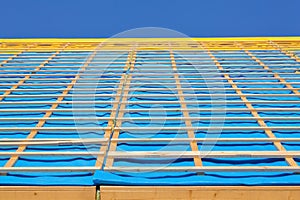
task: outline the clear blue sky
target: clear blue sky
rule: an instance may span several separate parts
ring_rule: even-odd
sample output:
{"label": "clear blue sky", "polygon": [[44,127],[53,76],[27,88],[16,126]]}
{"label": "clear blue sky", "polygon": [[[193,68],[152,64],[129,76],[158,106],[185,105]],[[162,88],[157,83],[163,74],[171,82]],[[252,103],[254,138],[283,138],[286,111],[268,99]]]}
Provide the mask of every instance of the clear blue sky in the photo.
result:
{"label": "clear blue sky", "polygon": [[190,36],[204,37],[229,36],[278,36],[282,35],[293,36],[300,35],[300,0],[180,0],[73,0],[0,0],[0,6],[1,10],[0,15],[0,38],[31,37],[109,37],[120,32],[133,28],[150,26],[174,29]]}

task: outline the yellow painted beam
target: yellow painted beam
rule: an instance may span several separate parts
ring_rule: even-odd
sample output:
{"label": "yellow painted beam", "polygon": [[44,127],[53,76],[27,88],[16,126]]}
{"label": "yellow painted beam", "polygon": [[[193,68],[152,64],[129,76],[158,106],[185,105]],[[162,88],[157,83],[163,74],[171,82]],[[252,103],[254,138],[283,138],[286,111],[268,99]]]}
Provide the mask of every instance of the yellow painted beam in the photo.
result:
{"label": "yellow painted beam", "polygon": [[4,38],[0,39],[0,42],[50,42],[48,43],[55,42],[102,42],[106,41],[125,42],[132,42],[130,41],[138,42],[165,41],[188,41],[192,40],[199,41],[266,41],[270,40],[277,41],[295,41],[300,40],[300,36],[296,36],[292,37],[230,37],[208,38],[28,38],[16,39],[18,38],[12,39],[6,39]]}

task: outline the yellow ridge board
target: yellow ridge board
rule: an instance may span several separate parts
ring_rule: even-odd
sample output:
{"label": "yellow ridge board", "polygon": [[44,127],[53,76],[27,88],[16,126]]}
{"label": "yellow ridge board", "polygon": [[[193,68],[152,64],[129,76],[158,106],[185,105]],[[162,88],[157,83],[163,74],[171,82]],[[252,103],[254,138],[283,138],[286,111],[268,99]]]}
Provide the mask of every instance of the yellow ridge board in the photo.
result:
{"label": "yellow ridge board", "polygon": [[230,37],[208,38],[33,38],[11,39],[0,39],[0,42],[101,42],[109,40],[117,42],[117,41],[122,42],[126,41],[127,42],[133,41],[134,42],[138,42],[165,41],[188,41],[192,40],[197,41],[265,41],[269,40],[278,41],[295,41],[300,40],[300,36],[294,36],[292,37]]}

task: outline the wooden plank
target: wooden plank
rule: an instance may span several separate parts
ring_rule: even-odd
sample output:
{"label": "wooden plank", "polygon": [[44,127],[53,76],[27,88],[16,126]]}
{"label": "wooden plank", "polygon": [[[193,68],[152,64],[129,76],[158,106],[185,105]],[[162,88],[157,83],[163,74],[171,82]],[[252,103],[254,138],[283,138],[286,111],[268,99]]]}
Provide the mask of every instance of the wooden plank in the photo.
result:
{"label": "wooden plank", "polygon": [[[300,172],[300,167],[284,166],[206,166],[198,167],[194,166],[172,167],[174,166],[163,167],[159,166],[159,167],[152,166],[150,167],[104,167],[104,170],[114,172],[146,172],[153,171],[176,172],[257,172],[290,172],[288,173],[295,172]],[[15,172],[94,172],[95,170],[99,170],[99,167],[89,167],[4,167],[0,168],[0,173]]]}
{"label": "wooden plank", "polygon": [[93,172],[96,170],[98,170],[98,168],[94,167],[90,167],[82,166],[84,167],[78,166],[80,167],[1,167],[0,169],[0,173],[17,172]]}
{"label": "wooden plank", "polygon": [[[67,84],[65,83],[24,83],[23,86],[64,86]],[[180,84],[183,85],[194,85],[198,86],[203,85],[204,86],[210,85],[214,85],[220,83],[224,84],[225,85],[229,85],[229,83],[223,82],[205,83],[184,83],[184,82]],[[161,83],[150,83],[144,82],[146,83],[131,83],[131,86],[137,86],[144,85],[142,86],[149,85],[153,86],[157,85],[161,85]],[[256,85],[259,83],[245,82],[238,82],[235,84],[240,85]],[[84,86],[93,86],[93,83],[78,83],[75,85]],[[275,82],[264,82],[263,85],[276,85],[279,83]],[[113,86],[116,84],[114,83],[101,83],[101,85],[108,86]],[[3,83],[1,83],[0,86],[11,86],[11,84]],[[294,82],[290,82],[290,84],[299,85],[300,83],[300,82],[296,82],[292,81]],[[165,83],[165,85],[170,85],[172,86],[177,84],[175,83]]]}
{"label": "wooden plank", "polygon": [[[257,117],[213,117],[215,118],[207,117],[191,117],[187,116],[189,117],[151,117],[151,120],[154,121],[166,120],[170,121],[191,120],[207,120],[211,121],[216,120],[231,120],[236,121],[236,120],[240,121],[257,119],[272,120],[290,120],[294,121],[296,120],[300,120],[300,117],[274,117],[268,116],[259,118]],[[127,117],[123,118],[117,117],[118,118],[106,117],[79,117],[75,119],[77,120],[84,121],[96,120],[100,121],[115,120],[128,121],[126,120],[142,121],[149,120],[149,118],[147,117]],[[18,118],[13,117],[11,118],[0,118],[0,122],[3,121],[37,121],[41,118],[25,118],[27,117],[22,118],[18,117]],[[53,118],[44,118],[45,120],[50,121],[74,121],[74,117],[57,117]],[[183,109],[183,112],[188,112],[188,109],[184,108],[186,109]],[[124,111],[124,109],[121,110]]]}
{"label": "wooden plank", "polygon": [[295,200],[299,199],[300,195],[300,186],[256,186],[252,187],[240,186],[100,186],[100,190],[101,200],[137,200],[141,199],[148,200],[160,199],[181,200]]}
{"label": "wooden plank", "polygon": [[32,200],[72,200],[95,200],[96,194],[96,186],[0,186],[0,200],[17,200],[21,199]]}
{"label": "wooden plank", "polygon": [[121,138],[117,139],[112,139],[112,141],[116,140],[119,142],[152,142],[188,142],[192,141],[201,142],[210,142],[208,141],[217,142],[271,142],[275,141],[290,142],[296,142],[300,141],[300,138]]}
{"label": "wooden plank", "polygon": [[[27,156],[84,156],[91,157],[94,155],[101,155],[105,154],[103,152],[93,151],[80,152],[78,151],[66,151],[54,152],[48,151],[24,152],[10,152],[6,151],[4,152],[0,152],[0,156],[7,156],[11,155],[12,157]],[[26,144],[22,144],[20,145],[24,145]]]}
{"label": "wooden plank", "polygon": [[[9,112],[7,113],[13,112],[11,113],[18,112],[44,112],[48,110],[54,111],[57,112],[90,112],[90,109],[67,109],[69,108],[58,109],[52,110],[54,109],[41,109],[37,108],[29,109],[21,109],[15,108],[17,109],[1,109],[1,112]],[[249,111],[249,109],[247,108],[228,108],[224,109],[220,108],[221,109],[211,108],[189,108],[185,109],[181,109],[181,110],[185,110],[189,112],[193,112],[212,111],[216,112],[218,111],[222,112],[227,111],[236,111],[234,112],[243,111]],[[282,108],[278,107],[280,108],[256,108],[257,111],[266,111],[271,112],[278,111],[287,112],[285,111],[295,112],[300,111],[300,108]],[[149,109],[138,108],[128,109],[127,110],[126,108],[122,110],[125,112],[137,112],[137,111],[141,112],[145,112],[149,111]],[[94,109],[95,112],[111,112],[112,110],[113,109],[100,108],[98,109]],[[175,108],[166,108],[163,110],[168,111],[176,111],[179,109]],[[161,109],[156,109],[154,108],[150,110],[152,111],[157,112],[161,111]]]}
{"label": "wooden plank", "polygon": [[[300,97],[300,94],[298,91],[299,94],[243,94],[243,96],[250,97]],[[56,95],[25,95],[27,96],[21,95],[10,95],[9,98],[17,98],[17,99],[21,98],[25,99],[28,98],[55,98],[58,96]],[[225,95],[223,94],[177,94],[177,96],[182,97],[221,97]],[[145,94],[141,95],[133,94],[129,96],[131,97],[135,97],[139,98],[146,97],[157,97],[155,98],[164,97],[174,97],[174,95],[172,94]],[[114,94],[94,94],[96,95],[88,94],[84,94],[80,95],[76,95],[76,97],[103,97],[116,97],[116,95]],[[239,95],[237,94],[226,94],[227,97],[239,97]],[[66,97],[64,96],[68,95],[65,93],[60,96]],[[5,98],[7,96],[5,95],[1,96],[0,95],[0,99],[1,97]],[[129,95],[125,95],[126,98]]]}
{"label": "wooden plank", "polygon": [[[31,78],[31,80],[42,81],[58,81],[56,80],[67,81],[73,80],[76,78],[63,78],[65,77],[60,78],[56,77],[58,78]],[[174,80],[174,78],[155,77],[151,78],[143,77],[136,77],[135,80],[144,81],[164,80]],[[256,81],[265,80],[263,81],[270,80],[277,80],[276,78],[266,77],[261,78],[253,77],[249,78],[229,78],[232,80],[258,80]],[[189,80],[214,80],[212,81],[219,80],[224,80],[221,78],[212,78],[206,77],[208,78],[204,78],[198,77],[200,78],[189,78]],[[0,78],[1,81],[12,81],[19,80],[19,78]],[[294,77],[285,77],[286,80],[300,80],[300,77],[296,77],[292,76]],[[84,78],[84,77],[80,79],[85,81],[90,80],[99,80],[99,78]],[[110,80],[108,81],[115,80],[119,80],[119,78],[109,78],[105,77],[107,78],[101,78],[104,80]],[[179,78],[179,80],[185,80],[185,78]],[[95,76],[95,74],[91,74],[90,76]],[[59,74],[56,76],[60,76]],[[48,75],[51,76],[51,74]]]}
{"label": "wooden plank", "polygon": [[[137,64],[148,64],[145,67],[145,71],[152,72],[150,68],[163,72],[168,72],[168,70],[161,68],[163,64],[167,64],[169,60],[165,57],[162,57],[156,54],[157,61],[150,61],[152,62],[146,60],[142,62],[137,62]],[[188,61],[195,65],[200,65],[204,68],[199,71],[203,71],[207,68],[211,67],[213,65],[208,58],[199,56],[197,57],[191,56],[185,53],[185,57],[190,60]],[[234,57],[234,53],[232,58],[225,58],[220,61],[222,64],[226,64],[230,63],[237,67],[238,65],[231,61],[238,61],[243,66],[247,67],[251,60],[247,58]],[[21,57],[21,61],[27,61],[20,68],[22,68],[21,72],[26,72],[28,71],[27,67],[31,67],[31,66],[36,64],[43,60],[42,58],[38,59],[30,57]],[[65,71],[57,69],[57,68],[61,68],[66,65],[74,63],[77,64],[84,64],[84,61],[76,61],[72,62],[71,57],[65,58],[58,57],[62,60],[58,63],[59,65],[52,71],[63,72]],[[111,63],[107,60],[115,58],[107,55],[104,59],[93,59],[93,63],[101,66],[94,66],[93,69],[105,69],[105,67],[100,65],[106,65]],[[279,67],[282,62],[290,60],[286,58],[277,58],[277,56],[270,55],[269,58],[263,60],[273,61],[274,65]],[[177,63],[182,65],[186,71],[192,70],[189,65],[187,65],[185,61],[181,58],[179,58]],[[112,66],[112,68],[117,69],[122,69],[123,61],[115,61],[116,66]],[[71,72],[77,69],[81,72],[81,71],[77,65],[69,67],[66,72]],[[18,68],[13,61],[9,66],[2,66],[8,68]],[[286,63],[290,66],[296,66],[295,63]],[[11,69],[10,72],[18,72],[18,69]],[[241,69],[232,69],[235,70],[249,70],[249,68]],[[253,67],[254,70],[262,70],[258,68]],[[297,57],[293,55],[293,59],[297,59]],[[77,58],[79,59],[82,57]]]}
{"label": "wooden plank", "polygon": [[[129,76],[125,73],[123,73],[120,79],[119,86],[118,85],[117,93],[115,97],[115,101],[113,102],[113,106],[110,117],[111,118],[108,123],[108,127],[110,127],[110,129],[105,131],[104,139],[105,138],[109,140],[113,137],[112,136],[113,132],[116,125],[116,118],[120,109],[119,106],[120,106],[120,102],[122,102],[122,94],[124,91],[124,85],[126,84],[127,76]],[[128,55],[126,63],[124,67],[124,71],[126,71],[130,70],[132,63],[131,64],[134,55],[132,51],[127,53],[129,54]],[[97,167],[102,168],[104,163],[105,155],[98,157],[96,162],[95,165]],[[102,152],[107,152],[109,147],[108,146],[104,146],[100,148],[101,153]]]}
{"label": "wooden plank", "polygon": [[[232,157],[239,158],[271,158],[294,157],[300,157],[300,151],[201,151],[197,150],[199,151],[152,151],[154,152],[148,151],[109,151],[107,155],[108,157],[119,158],[169,158],[173,157],[190,158],[194,156],[196,156],[202,158],[202,157],[209,158],[234,158]],[[4,153],[4,155],[8,154],[10,153]]]}
{"label": "wooden plank", "polygon": [[[188,112],[186,111],[187,107],[184,96],[183,92],[179,78],[179,75],[178,75],[176,63],[172,49],[170,51],[170,57],[173,71],[174,75],[175,83],[176,81],[177,94],[179,97],[181,109],[184,109],[180,112],[182,112],[185,119],[184,120],[186,127],[192,127],[192,123]],[[194,159],[194,165],[197,166],[202,166],[202,161],[200,157],[198,156],[194,156],[193,161]],[[190,144],[192,151],[199,151],[197,142],[195,141],[191,141]],[[193,130],[187,130],[188,137],[192,139],[196,138],[195,137],[195,134]]]}
{"label": "wooden plank", "polygon": [[[34,78],[36,76],[40,77],[43,76],[49,77],[53,76],[58,77],[63,77],[72,75],[74,76],[77,74],[54,74],[56,73],[50,74],[41,74],[43,73],[36,74],[26,73],[24,74],[0,74],[0,77],[4,76],[5,77],[24,76],[30,75],[30,76]],[[147,80],[151,79],[146,77],[149,76],[157,76],[157,78],[164,80],[169,80],[165,78],[162,77],[173,75],[173,73],[135,73],[134,76],[139,76],[140,79],[143,79]],[[233,73],[227,72],[230,70],[226,70],[222,69],[219,73],[205,73],[205,75],[218,75],[223,74],[236,75],[240,75],[240,73]],[[203,74],[203,72],[201,73],[177,73],[180,75],[186,75],[198,77],[199,75]],[[246,74],[251,75],[269,75],[269,73],[255,72],[249,72]],[[105,76],[109,77],[113,77],[117,75],[121,75],[123,73],[119,72],[121,73],[108,74]],[[293,75],[296,73],[290,73],[287,72],[282,74],[289,75]],[[86,72],[85,76],[95,76],[95,74],[87,74]],[[267,79],[264,77],[262,78],[255,78],[258,79]],[[105,78],[107,79],[111,79],[112,81],[112,78]],[[210,78],[204,78],[205,80]],[[228,71],[226,72],[221,72],[223,71]],[[9,80],[9,78],[5,78],[8,80]],[[181,78],[181,80],[185,80],[183,79]],[[202,78],[197,78],[200,79]]]}
{"label": "wooden plank", "polygon": [[[154,166],[148,167],[149,166],[143,167],[123,167],[119,166],[121,167],[107,167],[103,168],[107,171],[116,172],[151,172],[155,171],[166,172],[200,172],[198,173],[207,172],[260,172],[286,172],[290,173],[293,172],[298,173],[300,172],[300,168],[299,166],[295,167],[289,166],[226,166],[201,166],[203,167],[189,166],[177,167],[169,166],[165,167],[159,166],[158,167]],[[1,172],[1,167],[0,170]]]}
{"label": "wooden plank", "polygon": [[[277,141],[286,142],[300,142],[300,138],[193,138],[195,139],[189,138],[119,138],[117,139],[111,139],[111,141],[122,143],[149,143],[147,142],[154,143],[168,142],[183,143],[189,143],[193,141],[198,142],[255,142],[273,142]],[[19,139],[0,139],[0,146],[17,146],[22,145],[33,146],[38,145],[36,146],[42,145],[46,146],[48,145],[52,146],[53,145],[66,145],[70,146],[73,145],[94,144],[98,144],[107,145],[107,139],[100,140],[102,139],[69,139],[53,138],[51,139],[23,139],[25,140]]]}
{"label": "wooden plank", "polygon": [[[218,129],[227,130],[253,130],[251,131],[258,130],[299,130],[299,126],[269,126],[265,127],[259,126],[256,127],[252,126],[243,127],[233,126],[227,126],[199,127],[175,127],[177,126],[171,127],[162,127],[158,126],[160,127],[115,127],[114,130],[119,131],[121,130],[126,131],[155,131],[153,130],[169,131],[182,130],[180,131],[197,130],[220,130]],[[51,132],[55,132],[59,131],[62,132],[69,131],[92,130],[96,131],[109,130],[112,128],[106,127],[0,127],[0,132],[3,131],[36,131],[42,130],[45,131],[49,131],[49,135]],[[176,134],[180,134],[179,132]],[[186,133],[181,133],[184,134]],[[31,138],[26,138],[29,139]]]}
{"label": "wooden plank", "polygon": [[[228,126],[200,127],[175,127],[177,126],[171,127],[162,127],[158,126],[160,127],[115,127],[114,130],[119,131],[121,130],[126,131],[152,131],[156,130],[167,131],[172,131],[179,130],[183,131],[194,130],[220,130],[218,129],[227,130],[253,130],[251,131],[258,130],[297,130],[300,128],[297,126],[272,126],[265,127],[259,126],[255,127],[250,126],[244,127],[232,126]],[[96,131],[109,130],[112,128],[104,127],[30,127],[0,127],[0,132],[3,131],[36,131],[42,130],[45,131],[49,131],[49,135],[51,132],[55,132],[59,131],[61,132],[70,131],[74,131],[79,130],[77,131],[86,130],[92,130]],[[178,134],[180,134],[178,131],[177,135]],[[181,134],[185,134],[186,133],[181,133]],[[31,138],[26,138],[29,139]]]}
{"label": "wooden plank", "polygon": [[[5,68],[7,73],[8,72],[13,76],[19,74],[21,74],[26,75],[33,71],[29,69],[25,70],[20,70],[20,68],[28,68],[28,66],[23,67],[15,66],[6,66]],[[147,65],[147,67],[143,67],[143,73],[153,75],[153,70],[162,74],[162,75],[166,74],[170,74],[168,70],[162,69],[163,66],[159,63],[155,66],[151,67]],[[265,70],[260,68],[256,68],[252,67],[254,68],[248,68],[226,69],[225,71],[229,72],[230,73],[235,72],[233,73],[240,72],[248,72],[251,74],[255,74],[259,72],[265,73]],[[51,72],[56,73],[75,73],[84,72],[84,71],[77,67],[69,67],[65,70],[54,70],[49,67],[49,66],[45,68],[47,69],[51,69]],[[189,68],[189,65],[184,65],[180,63],[182,62],[177,61],[177,63],[181,65],[182,69],[180,70],[182,71],[177,73],[182,74],[193,74],[190,72],[194,72],[193,68]],[[212,74],[212,72],[208,73],[210,67],[214,66],[213,65],[209,65],[207,66],[201,65],[202,69],[197,69],[197,72],[194,74],[205,73]],[[283,72],[286,71],[296,70],[299,68],[295,67],[291,67],[289,68],[273,68],[273,70],[277,70],[282,71],[282,73],[288,74],[290,75],[294,73],[289,72]],[[102,71],[106,69],[105,67],[93,67],[93,72],[98,73],[104,72]],[[121,66],[119,67],[113,66],[115,67],[111,67],[111,69],[115,69],[115,74],[121,74],[122,70]],[[239,61],[240,64],[239,67],[246,67],[250,62],[241,63],[241,60],[233,60],[235,61]],[[232,61],[228,60],[227,62],[219,62],[222,64],[232,64]],[[67,64],[83,64],[81,63],[71,62]],[[197,66],[197,63],[189,62],[195,66]],[[55,68],[63,68],[63,66],[55,66]],[[296,66],[293,64],[288,64],[288,65],[292,66]],[[32,64],[25,61],[23,61],[27,64]],[[282,62],[288,61],[290,60],[282,60]],[[93,64],[98,64],[95,62],[93,62]],[[266,60],[270,62],[270,59]],[[37,64],[38,62],[36,63],[31,63],[33,64]],[[76,68],[73,71],[72,68]],[[96,68],[101,70],[95,70]],[[108,61],[107,65],[110,64]],[[144,63],[142,64],[148,64],[146,63],[142,62]],[[11,69],[13,68],[18,68],[16,69]],[[190,58],[186,58],[189,59],[190,61]],[[277,65],[276,63],[273,64]],[[281,62],[280,65],[282,65]],[[239,66],[234,66],[237,67]],[[11,70],[6,70],[9,69]]]}
{"label": "wooden plank", "polygon": [[[121,118],[124,116],[124,112],[122,111],[126,108],[126,104],[122,103],[123,102],[127,101],[130,84],[132,77],[131,73],[133,72],[135,65],[136,57],[137,51],[136,53],[136,48],[134,48],[129,59],[129,63],[127,71],[129,72],[129,73],[124,81],[124,89],[128,89],[126,91],[122,91],[123,95],[119,103],[119,110],[116,116],[117,118]],[[123,121],[119,120],[116,120],[115,126],[112,135],[111,139],[116,139],[119,137],[120,131],[122,129],[118,128],[123,126],[122,125]],[[117,141],[111,141],[110,146],[107,153],[108,153],[111,151],[115,151],[117,148]],[[110,167],[113,166],[114,158],[112,157],[108,157],[105,164],[106,167]]]}
{"label": "wooden plank", "polygon": [[[19,92],[51,92],[62,91],[65,89],[61,88],[56,89],[38,88],[35,88],[31,89],[15,89],[12,91]],[[183,91],[204,91],[217,90],[228,91],[235,90],[232,88],[191,88],[181,87],[182,92]],[[265,90],[272,91],[290,91],[290,89],[288,88],[270,88],[264,87],[266,88],[241,88],[242,91],[261,91]],[[159,87],[153,88],[145,88],[147,87],[140,88],[136,88],[135,87],[128,89],[124,89],[124,91],[133,91],[131,90],[138,91],[166,91],[171,89],[169,88],[157,88]],[[75,90],[78,91],[85,91],[89,90],[100,91],[118,91],[118,89],[116,88],[94,88],[96,89],[86,87],[84,88],[79,88]],[[0,93],[1,92],[9,90],[13,90],[11,89],[0,89]],[[293,89],[300,90],[300,88],[295,88]],[[76,89],[72,88],[71,91]],[[115,95],[118,96],[118,95],[119,94]]]}
{"label": "wooden plank", "polygon": [[[97,144],[106,145],[106,140],[105,142],[100,140],[88,141],[83,140],[81,141],[65,141],[59,142],[60,138],[56,138],[57,141],[47,141],[43,142],[43,141],[38,142],[33,141],[23,142],[11,142],[9,141],[1,142],[2,140],[0,142],[0,146],[17,146],[21,145],[32,146],[42,146],[40,145],[47,146],[69,146],[76,145],[76,146],[88,144]],[[297,140],[283,140],[286,141],[299,141]],[[105,144],[102,144],[103,143]]]}
{"label": "wooden plank", "polygon": [[56,146],[65,145],[71,146],[74,145],[96,144],[106,145],[107,144],[107,140],[105,139],[96,139],[98,138],[92,139],[68,139],[56,138],[52,138],[50,139],[0,139],[0,146],[17,146],[21,145],[32,146],[38,145],[37,146],[41,145],[48,146],[48,145],[53,146],[58,145]]}
{"label": "wooden plank", "polygon": [[[28,101],[17,101],[19,102],[14,101],[11,101],[7,102],[0,102],[0,104],[5,105],[26,105],[50,104],[54,102],[52,101],[34,101],[36,102]],[[126,102],[121,102],[121,104],[129,104],[129,103],[134,105],[137,104],[177,104],[180,102],[178,101],[128,101],[124,101]],[[269,101],[248,101],[254,104],[299,104],[300,102],[300,101],[288,100],[289,101],[281,100],[273,100]],[[92,104],[90,103],[97,104],[107,104],[111,103],[112,104],[116,102],[114,101],[109,101],[111,102],[103,101],[61,101],[60,104],[70,104],[74,103],[79,104]],[[244,104],[244,102],[242,101],[214,101],[214,104],[218,104],[218,103],[222,104],[226,103],[227,104]],[[204,104],[211,103],[211,101],[207,101],[206,100],[202,101],[186,101],[186,103],[191,104]]]}
{"label": "wooden plank", "polygon": [[[247,158],[271,158],[294,157],[300,157],[300,151],[198,151],[155,151],[151,152],[147,151],[115,151],[111,150],[106,154],[109,159],[118,158],[162,158],[181,157],[188,158],[192,157],[196,157],[203,158],[201,157],[214,158],[226,158],[230,157]],[[72,152],[68,151],[56,152],[38,151],[36,152],[0,152],[0,156],[7,156],[11,155],[22,156],[84,156],[103,155],[104,152],[97,151],[81,152],[77,151]],[[119,140],[113,140],[115,143]],[[196,142],[192,140],[188,142]]]}

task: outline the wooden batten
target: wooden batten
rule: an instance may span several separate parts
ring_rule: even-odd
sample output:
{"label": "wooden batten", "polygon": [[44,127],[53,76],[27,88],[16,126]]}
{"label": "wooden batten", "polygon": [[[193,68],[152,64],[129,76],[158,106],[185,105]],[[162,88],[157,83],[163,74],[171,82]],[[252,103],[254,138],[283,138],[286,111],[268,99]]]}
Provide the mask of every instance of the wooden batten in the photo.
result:
{"label": "wooden batten", "polygon": [[164,186],[150,186],[146,187],[140,186],[100,186],[100,192],[101,200],[139,200],[137,199],[152,200],[157,199],[164,200],[168,199],[177,200],[181,199],[188,200],[295,200],[300,199],[300,187],[286,187],[280,186],[276,187],[266,186],[254,187],[224,186]]}
{"label": "wooden batten", "polygon": [[73,187],[65,186],[0,186],[0,200],[20,200],[18,199],[27,200],[96,200],[96,186],[71,186]]}

